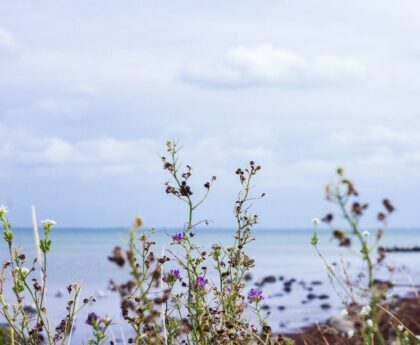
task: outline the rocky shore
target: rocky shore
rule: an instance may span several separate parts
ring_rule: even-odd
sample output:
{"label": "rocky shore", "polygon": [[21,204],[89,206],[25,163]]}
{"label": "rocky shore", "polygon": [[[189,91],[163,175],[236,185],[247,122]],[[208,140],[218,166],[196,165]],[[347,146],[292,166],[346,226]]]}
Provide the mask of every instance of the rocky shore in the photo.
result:
{"label": "rocky shore", "polygon": [[[349,338],[348,331],[354,327],[345,317],[338,316],[329,318],[325,323],[311,325],[300,330],[302,331],[283,334],[283,336],[293,339],[296,345],[303,345],[334,344],[339,345],[343,344],[352,345],[359,345],[364,343],[355,337]],[[399,324],[398,319],[413,333],[417,335],[420,334],[420,300],[417,293],[412,292],[408,297],[399,298],[394,304],[384,304],[383,307],[390,311],[394,317],[384,313],[379,324],[380,331],[386,340],[388,344],[396,345],[399,343],[391,342],[395,335],[395,330]],[[389,327],[391,323],[394,327]]]}

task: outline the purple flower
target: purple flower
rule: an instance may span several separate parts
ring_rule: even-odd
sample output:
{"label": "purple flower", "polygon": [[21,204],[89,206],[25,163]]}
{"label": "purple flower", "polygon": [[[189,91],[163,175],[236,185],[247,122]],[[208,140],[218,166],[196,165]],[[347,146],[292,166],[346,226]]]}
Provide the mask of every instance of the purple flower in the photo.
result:
{"label": "purple flower", "polygon": [[206,285],[208,281],[204,276],[198,276],[196,279],[195,283],[195,287],[200,290],[205,288]]}
{"label": "purple flower", "polygon": [[249,302],[252,303],[258,303],[264,299],[264,297],[261,290],[252,288],[248,293],[248,295],[247,297]]}
{"label": "purple flower", "polygon": [[99,317],[96,313],[92,312],[90,314],[89,312],[86,322],[86,324],[93,326],[98,322],[99,318]]}
{"label": "purple flower", "polygon": [[172,237],[173,241],[179,243],[185,238],[185,233],[183,232],[179,232],[181,233],[178,233],[173,236]]}
{"label": "purple flower", "polygon": [[170,270],[169,274],[171,275],[178,280],[182,279],[181,278],[180,271],[177,269],[173,269],[171,270]]}
{"label": "purple flower", "polygon": [[166,273],[165,273],[163,277],[163,281],[167,282],[168,283],[173,283],[178,280],[182,280],[181,279],[180,271],[177,269],[173,269]]}

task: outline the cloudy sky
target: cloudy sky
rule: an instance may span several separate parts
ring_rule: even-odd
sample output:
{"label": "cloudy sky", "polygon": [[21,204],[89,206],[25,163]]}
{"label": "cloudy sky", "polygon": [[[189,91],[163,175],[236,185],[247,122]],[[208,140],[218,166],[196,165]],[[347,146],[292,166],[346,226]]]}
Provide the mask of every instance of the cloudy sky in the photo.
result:
{"label": "cloudy sky", "polygon": [[30,225],[30,205],[36,204],[40,217],[54,218],[63,226],[115,226],[129,224],[133,216],[141,214],[148,225],[179,226],[185,217],[184,207],[165,195],[162,185],[166,178],[159,159],[167,138],[174,138],[184,145],[183,162],[193,165],[197,186],[214,174],[218,176],[213,192],[198,217],[211,219],[214,226],[230,226],[232,222],[232,205],[239,187],[233,172],[252,158],[264,167],[256,182],[256,191],[266,191],[267,197],[256,205],[263,227],[308,227],[312,218],[330,209],[323,199],[323,186],[332,179],[336,166],[343,166],[359,187],[363,198],[371,203],[372,215],[365,224],[372,227],[375,212],[384,196],[391,198],[399,209],[392,222],[394,226],[420,226],[420,180],[420,5],[418,1],[298,1],[294,0],[240,1],[112,1],[108,0],[36,1],[2,0],[0,7],[0,202],[9,206],[14,224]]}

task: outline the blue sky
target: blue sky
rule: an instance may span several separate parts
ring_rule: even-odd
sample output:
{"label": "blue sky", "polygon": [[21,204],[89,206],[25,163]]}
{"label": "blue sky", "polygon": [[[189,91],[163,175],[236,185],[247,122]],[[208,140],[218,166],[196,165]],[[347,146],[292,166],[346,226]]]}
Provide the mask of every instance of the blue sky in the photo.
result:
{"label": "blue sky", "polygon": [[214,227],[232,225],[232,206],[239,186],[233,172],[252,158],[264,167],[255,187],[268,196],[256,205],[263,227],[308,227],[312,218],[330,209],[323,199],[323,186],[333,178],[335,167],[344,166],[372,207],[372,214],[365,226],[374,226],[374,214],[384,196],[391,198],[398,208],[392,226],[418,226],[420,191],[420,45],[420,4],[416,1],[186,1],[29,1],[3,0],[0,4],[0,202],[8,205],[15,225],[30,224],[30,205],[36,204],[40,217],[54,218],[61,226],[112,226],[129,224],[133,216],[142,214],[147,225],[174,226],[181,224],[185,216],[183,208],[165,194],[162,185],[166,178],[159,160],[167,138],[175,138],[184,144],[184,161],[194,166],[198,186],[212,174],[219,176],[213,192],[198,217],[211,219]]}

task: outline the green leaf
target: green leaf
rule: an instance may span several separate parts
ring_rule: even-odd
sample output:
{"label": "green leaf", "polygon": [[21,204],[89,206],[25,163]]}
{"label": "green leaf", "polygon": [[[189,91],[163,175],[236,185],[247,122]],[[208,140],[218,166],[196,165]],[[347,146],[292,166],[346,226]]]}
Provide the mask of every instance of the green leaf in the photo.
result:
{"label": "green leaf", "polygon": [[318,238],[316,230],[313,234],[311,241],[311,245],[313,246],[317,246],[318,242]]}

